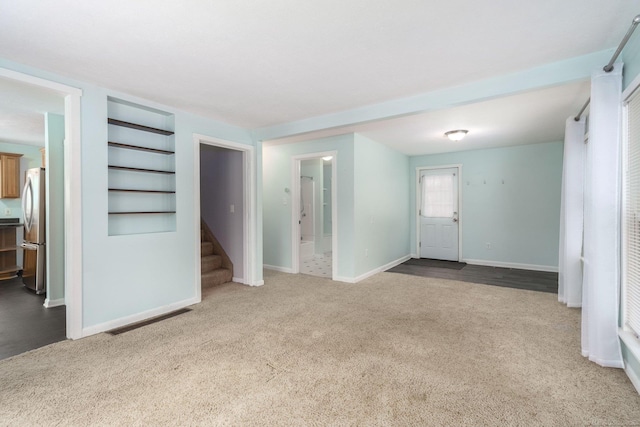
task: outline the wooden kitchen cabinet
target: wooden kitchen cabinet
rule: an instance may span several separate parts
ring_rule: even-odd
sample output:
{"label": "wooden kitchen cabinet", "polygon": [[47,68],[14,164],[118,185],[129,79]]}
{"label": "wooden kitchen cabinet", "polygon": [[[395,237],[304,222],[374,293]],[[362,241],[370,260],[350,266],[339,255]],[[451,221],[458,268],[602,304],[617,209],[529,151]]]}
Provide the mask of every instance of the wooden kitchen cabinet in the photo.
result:
{"label": "wooden kitchen cabinet", "polygon": [[0,198],[18,198],[21,196],[20,191],[20,159],[23,154],[4,153],[0,153]]}
{"label": "wooden kitchen cabinet", "polygon": [[0,226],[0,280],[11,278],[16,276],[21,269],[17,264],[17,252],[18,248],[16,244],[16,234],[17,226]]}

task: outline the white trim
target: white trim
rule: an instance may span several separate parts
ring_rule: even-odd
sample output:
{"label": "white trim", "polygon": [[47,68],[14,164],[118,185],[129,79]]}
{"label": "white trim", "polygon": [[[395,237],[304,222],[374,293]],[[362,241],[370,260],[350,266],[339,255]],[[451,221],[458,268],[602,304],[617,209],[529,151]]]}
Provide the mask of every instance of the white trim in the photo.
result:
{"label": "white trim", "polygon": [[259,286],[265,282],[255,280],[256,256],[256,244],[257,238],[256,233],[257,225],[255,177],[255,147],[240,143],[200,134],[194,134],[194,214],[197,240],[196,245],[197,262],[196,272],[198,276],[197,282],[200,283],[200,173],[200,144],[215,146],[242,152],[243,156],[243,177],[244,181],[243,190],[243,273],[244,277],[239,283],[255,286]]}
{"label": "white trim", "polygon": [[468,259],[464,259],[460,262],[464,262],[468,264],[475,265],[495,267],[527,270],[549,272],[558,272],[558,267],[556,266],[537,265],[533,264],[516,263],[487,260]]}
{"label": "white trim", "polygon": [[[629,351],[635,358],[640,365],[640,341],[635,335],[628,331],[619,328],[618,334],[621,340]],[[627,375],[638,392],[640,394],[640,379],[638,376],[639,374],[629,367],[627,363],[625,363],[624,370]]]}
{"label": "white trim", "polygon": [[25,83],[47,88],[57,92],[79,97],[82,96],[82,89],[66,85],[60,83],[45,79],[26,74],[3,68],[0,68],[0,77],[16,80]]}
{"label": "white trim", "polygon": [[300,260],[299,255],[300,227],[299,229],[296,218],[300,209],[300,164],[302,160],[317,159],[324,157],[331,156],[332,176],[332,188],[331,192],[332,206],[332,280],[343,281],[338,279],[338,246],[337,242],[338,238],[337,192],[338,186],[337,180],[338,158],[338,151],[325,151],[292,156],[291,159],[291,258],[292,265],[290,273],[295,274],[299,273],[299,264]]}
{"label": "white trim", "polygon": [[197,303],[201,302],[195,298],[192,298],[174,303],[159,307],[146,311],[123,317],[88,327],[82,329],[83,336],[87,336],[107,331],[158,316],[166,314],[179,309],[184,308]]}
{"label": "white trim", "polygon": [[420,166],[416,167],[416,194],[415,203],[416,225],[416,245],[415,247],[417,254],[416,258],[419,258],[421,252],[420,247],[421,230],[420,221],[420,213],[421,197],[420,176],[423,171],[430,170],[456,168],[458,169],[458,222],[458,261],[462,260],[463,256],[462,236],[463,230],[462,223],[463,225],[462,192],[462,182],[463,164],[452,164],[448,165],[428,166]]}
{"label": "white trim", "polygon": [[236,277],[232,277],[232,281],[236,283],[245,284],[247,284],[244,279]]}
{"label": "white trim", "polygon": [[270,270],[286,273],[293,274],[293,272],[291,268],[277,266],[264,264],[263,267]]}
{"label": "white trim", "polygon": [[66,337],[72,339],[83,338],[83,321],[82,314],[83,310],[82,233],[82,205],[81,142],[81,103],[80,98],[83,93],[81,89],[0,67],[0,77],[11,79],[55,91],[64,96],[65,110],[64,172],[64,258],[65,278],[64,288],[66,304]]}
{"label": "white trim", "polygon": [[43,306],[46,308],[51,308],[65,305],[65,299],[63,298],[56,299],[54,300],[50,300],[49,298],[45,298],[45,300]]}
{"label": "white trim", "polygon": [[406,255],[385,265],[376,268],[372,270],[354,278],[343,277],[339,277],[333,280],[348,283],[357,283],[370,277],[381,272],[383,272],[400,264],[410,259],[411,257],[410,255]]}
{"label": "white trim", "polygon": [[82,243],[83,239],[82,224],[82,197],[81,118],[81,104],[80,95],[75,92],[65,97],[65,129],[64,152],[64,182],[65,264],[66,333],[68,338],[75,339],[83,337],[83,291],[83,254]]}

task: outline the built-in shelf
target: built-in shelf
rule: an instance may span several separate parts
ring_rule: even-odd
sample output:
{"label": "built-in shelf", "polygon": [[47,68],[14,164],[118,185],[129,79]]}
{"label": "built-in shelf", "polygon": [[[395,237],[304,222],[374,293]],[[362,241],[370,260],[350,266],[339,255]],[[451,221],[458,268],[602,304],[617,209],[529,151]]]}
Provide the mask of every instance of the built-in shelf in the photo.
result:
{"label": "built-in shelf", "polygon": [[15,251],[21,247],[18,246],[6,246],[8,247],[4,247],[0,248],[0,252],[6,252]]}
{"label": "built-in shelf", "polygon": [[148,214],[174,214],[177,212],[175,211],[131,211],[127,212],[109,212],[109,215],[129,215]]}
{"label": "built-in shelf", "polygon": [[106,141],[108,150],[108,232],[110,236],[139,234],[161,232],[171,232],[176,230],[177,193],[176,188],[176,166],[175,123],[173,114],[109,97],[107,106],[108,136]]}
{"label": "built-in shelf", "polygon": [[175,132],[162,129],[155,128],[137,124],[119,120],[109,118],[107,123],[114,125],[144,131],[164,135],[173,135]]}
{"label": "built-in shelf", "polygon": [[176,192],[177,191],[161,190],[149,190],[135,189],[113,188],[109,188],[108,191],[117,192],[127,192],[146,193],[150,193],[171,194],[175,194]]}
{"label": "built-in shelf", "polygon": [[114,142],[109,141],[108,144],[110,147],[114,147],[124,149],[142,151],[155,153],[169,155],[176,153],[173,151],[157,149],[139,146]]}
{"label": "built-in shelf", "polygon": [[138,172],[150,173],[171,174],[175,174],[175,172],[174,171],[170,171],[151,169],[137,168],[118,166],[113,165],[109,165],[108,168],[114,170],[120,170]]}

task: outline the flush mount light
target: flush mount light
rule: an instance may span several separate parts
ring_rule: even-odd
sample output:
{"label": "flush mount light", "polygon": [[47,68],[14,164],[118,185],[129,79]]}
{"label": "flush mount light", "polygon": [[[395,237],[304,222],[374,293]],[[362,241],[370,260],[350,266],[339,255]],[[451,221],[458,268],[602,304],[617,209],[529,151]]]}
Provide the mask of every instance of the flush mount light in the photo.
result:
{"label": "flush mount light", "polygon": [[326,156],[324,157],[321,158],[325,161],[329,161],[332,160],[333,157],[331,156]]}
{"label": "flush mount light", "polygon": [[454,130],[446,132],[445,133],[444,135],[448,137],[450,140],[455,141],[459,141],[463,139],[466,135],[468,132],[468,130],[458,129],[460,130]]}

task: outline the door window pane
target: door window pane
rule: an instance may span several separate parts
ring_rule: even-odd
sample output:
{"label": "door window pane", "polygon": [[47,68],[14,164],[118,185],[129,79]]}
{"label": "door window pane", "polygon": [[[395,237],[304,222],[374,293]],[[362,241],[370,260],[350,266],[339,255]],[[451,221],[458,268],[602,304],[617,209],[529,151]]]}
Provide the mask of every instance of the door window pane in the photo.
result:
{"label": "door window pane", "polygon": [[421,214],[425,217],[438,217],[449,218],[453,216],[455,211],[454,198],[454,174],[446,174],[444,175],[424,175],[422,178],[422,201]]}

